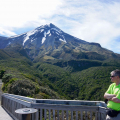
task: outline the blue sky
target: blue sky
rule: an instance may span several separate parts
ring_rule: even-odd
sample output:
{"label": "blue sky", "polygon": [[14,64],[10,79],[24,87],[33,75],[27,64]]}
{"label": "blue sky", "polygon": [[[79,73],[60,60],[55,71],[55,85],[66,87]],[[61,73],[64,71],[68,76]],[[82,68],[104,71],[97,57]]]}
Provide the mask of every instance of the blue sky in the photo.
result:
{"label": "blue sky", "polygon": [[12,36],[26,32],[36,28],[42,25],[52,23],[61,29],[65,32],[83,40],[90,42],[93,42],[100,43],[102,47],[106,48],[113,51],[113,52],[118,53],[120,54],[120,0],[0,0],[0,35],[3,36]]}

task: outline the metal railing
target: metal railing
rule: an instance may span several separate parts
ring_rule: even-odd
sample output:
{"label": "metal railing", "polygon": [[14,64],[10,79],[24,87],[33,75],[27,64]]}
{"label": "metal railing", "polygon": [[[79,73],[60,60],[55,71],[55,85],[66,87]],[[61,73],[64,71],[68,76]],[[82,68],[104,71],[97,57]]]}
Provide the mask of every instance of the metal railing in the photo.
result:
{"label": "metal railing", "polygon": [[67,100],[49,99],[38,99],[30,98],[22,96],[10,94],[5,93],[1,95],[3,96],[2,97],[1,104],[4,109],[16,120],[21,120],[21,115],[20,115],[16,113],[15,114],[15,110],[22,108],[35,108],[39,111],[36,113],[32,114],[32,120],[105,120],[106,114],[106,104],[102,101],[91,101],[73,100]]}

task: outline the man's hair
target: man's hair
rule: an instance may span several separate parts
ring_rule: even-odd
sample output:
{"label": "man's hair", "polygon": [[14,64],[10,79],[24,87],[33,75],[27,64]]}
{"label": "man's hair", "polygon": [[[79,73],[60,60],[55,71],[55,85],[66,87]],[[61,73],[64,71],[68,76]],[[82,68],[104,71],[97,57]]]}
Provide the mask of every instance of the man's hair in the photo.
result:
{"label": "man's hair", "polygon": [[114,73],[115,76],[119,76],[120,78],[120,70],[118,69],[115,70],[110,73]]}

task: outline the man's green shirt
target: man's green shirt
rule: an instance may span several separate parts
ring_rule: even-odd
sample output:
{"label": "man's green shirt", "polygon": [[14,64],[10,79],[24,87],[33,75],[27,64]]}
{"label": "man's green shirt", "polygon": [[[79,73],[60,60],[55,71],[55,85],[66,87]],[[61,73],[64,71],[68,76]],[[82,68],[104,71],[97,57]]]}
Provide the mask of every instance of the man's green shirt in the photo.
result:
{"label": "man's green shirt", "polygon": [[[109,87],[107,91],[106,92],[106,93],[111,94],[115,94],[118,99],[120,99],[120,84],[116,86],[115,82],[114,84],[113,82]],[[120,103],[116,103],[112,101],[108,101],[107,107],[117,111],[120,111]]]}

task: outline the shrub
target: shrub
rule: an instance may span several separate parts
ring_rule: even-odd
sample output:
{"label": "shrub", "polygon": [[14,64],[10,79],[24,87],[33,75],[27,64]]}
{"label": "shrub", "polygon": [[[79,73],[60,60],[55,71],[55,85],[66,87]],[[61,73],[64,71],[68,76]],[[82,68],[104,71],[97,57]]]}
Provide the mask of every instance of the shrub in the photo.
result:
{"label": "shrub", "polygon": [[52,89],[46,88],[41,86],[40,88],[40,92],[38,94],[34,95],[35,98],[42,99],[60,99],[60,97],[56,92],[51,90]]}
{"label": "shrub", "polygon": [[7,81],[8,83],[11,78],[12,78],[12,74],[5,74],[2,78],[2,83],[3,81],[6,85]]}
{"label": "shrub", "polygon": [[2,78],[5,72],[5,70],[0,70],[0,80]]}
{"label": "shrub", "polygon": [[[37,92],[39,92],[38,87],[37,87],[32,83],[34,82],[32,82],[28,80],[18,80],[14,82],[9,86],[8,91],[8,93],[19,95],[26,96],[32,96]],[[36,89],[37,88],[37,91]]]}

